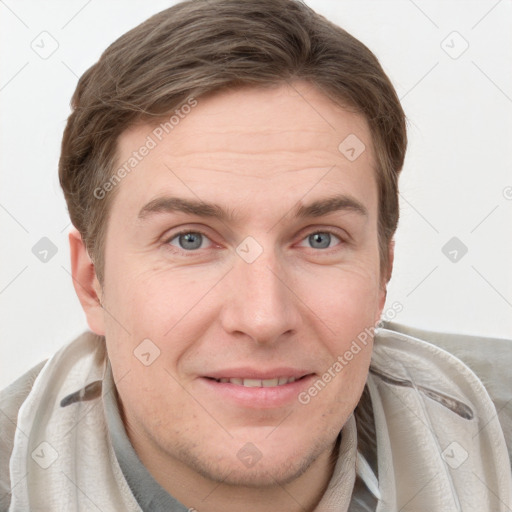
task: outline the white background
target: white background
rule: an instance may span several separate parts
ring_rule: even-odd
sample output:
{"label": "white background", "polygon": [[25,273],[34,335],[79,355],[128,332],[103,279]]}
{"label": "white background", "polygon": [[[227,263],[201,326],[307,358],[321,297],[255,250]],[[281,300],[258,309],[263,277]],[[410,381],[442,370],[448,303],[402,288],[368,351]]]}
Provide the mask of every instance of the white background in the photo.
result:
{"label": "white background", "polygon": [[[409,120],[410,147],[401,181],[401,220],[397,235],[395,270],[389,289],[389,305],[397,301],[403,306],[397,322],[430,329],[512,338],[512,29],[512,4],[510,0],[461,1],[432,0],[360,1],[308,0],[309,5],[362,40],[376,54],[396,87]],[[53,2],[1,0],[0,5],[0,173],[0,230],[2,237],[0,275],[1,346],[0,365],[0,389],[88,327],[71,283],[68,244],[69,219],[56,174],[60,144],[72,94],[79,76],[99,58],[101,52],[117,37],[173,2],[155,0],[151,2],[80,0]],[[46,30],[59,46],[51,56],[44,60],[31,48]],[[44,264],[31,251],[40,238],[47,237],[57,246],[57,254]],[[443,254],[442,248],[454,235],[468,247],[468,253],[454,263]]]}

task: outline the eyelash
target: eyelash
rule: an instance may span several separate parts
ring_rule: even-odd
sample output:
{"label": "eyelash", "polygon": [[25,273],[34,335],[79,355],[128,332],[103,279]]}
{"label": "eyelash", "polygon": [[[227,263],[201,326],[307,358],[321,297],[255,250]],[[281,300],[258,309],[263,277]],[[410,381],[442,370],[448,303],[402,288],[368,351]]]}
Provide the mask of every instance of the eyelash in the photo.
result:
{"label": "eyelash", "polygon": [[[214,243],[207,234],[200,230],[186,229],[173,234],[165,239],[164,245],[173,252],[185,255],[186,256],[195,256],[202,249],[190,250],[186,250],[170,245],[170,242],[182,235],[193,233],[194,234],[198,234],[208,239],[212,243]],[[332,247],[316,250],[325,254],[329,253],[334,249],[340,245],[345,245],[349,242],[337,232],[329,229],[325,229],[323,230],[313,230],[301,238],[301,242],[305,240],[311,235],[319,233],[326,233],[339,239],[339,243]],[[310,249],[315,250],[315,248],[310,247]]]}

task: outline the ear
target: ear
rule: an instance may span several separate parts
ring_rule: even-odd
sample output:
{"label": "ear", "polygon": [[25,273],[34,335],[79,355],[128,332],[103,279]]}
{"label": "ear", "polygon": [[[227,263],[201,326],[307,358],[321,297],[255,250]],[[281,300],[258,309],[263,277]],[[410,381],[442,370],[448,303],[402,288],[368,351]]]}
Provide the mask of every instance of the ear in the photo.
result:
{"label": "ear", "polygon": [[90,257],[80,234],[74,227],[69,235],[73,284],[78,298],[85,313],[89,327],[95,333],[99,335],[105,335],[104,316],[104,312],[101,303],[102,290],[95,271],[94,265]]}
{"label": "ear", "polygon": [[387,285],[387,284],[391,278],[393,269],[394,260],[394,256],[395,240],[393,239],[389,242],[388,251],[388,265],[387,272],[385,276],[386,279],[383,285]]}
{"label": "ear", "polygon": [[388,246],[388,266],[385,270],[385,273],[381,277],[381,284],[380,289],[378,317],[375,323],[379,322],[384,308],[387,295],[387,284],[391,277],[393,268],[394,260],[394,253],[395,241],[391,240]]}

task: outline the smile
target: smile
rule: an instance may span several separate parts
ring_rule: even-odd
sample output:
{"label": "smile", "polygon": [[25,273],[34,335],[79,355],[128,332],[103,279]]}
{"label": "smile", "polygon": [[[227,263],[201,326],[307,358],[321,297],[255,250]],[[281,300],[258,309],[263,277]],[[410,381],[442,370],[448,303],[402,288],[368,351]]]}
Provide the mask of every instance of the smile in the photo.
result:
{"label": "smile", "polygon": [[217,382],[222,383],[228,383],[233,384],[238,386],[251,387],[273,387],[280,386],[295,382],[296,380],[300,380],[295,377],[275,377],[277,378],[265,379],[243,378],[228,378],[212,379]]}
{"label": "smile", "polygon": [[[220,372],[213,376],[199,378],[198,382],[201,387],[203,395],[213,403],[217,403],[223,407],[233,405],[247,409],[265,409],[289,406],[297,403],[297,396],[310,385],[316,374],[298,370],[292,371],[282,369],[279,373],[261,372],[259,376],[256,371],[232,371]],[[222,377],[223,373],[235,373],[236,376]],[[251,376],[246,377],[247,373]]]}

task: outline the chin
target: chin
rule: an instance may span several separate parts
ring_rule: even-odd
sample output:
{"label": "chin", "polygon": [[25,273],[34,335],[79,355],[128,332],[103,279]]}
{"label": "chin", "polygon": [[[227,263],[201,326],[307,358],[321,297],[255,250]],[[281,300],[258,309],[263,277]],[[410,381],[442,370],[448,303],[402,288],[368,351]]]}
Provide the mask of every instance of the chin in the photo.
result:
{"label": "chin", "polygon": [[[326,447],[325,442],[321,445],[311,446],[307,451],[302,443],[293,450],[279,451],[271,448],[266,454],[255,450],[254,445],[248,444],[245,449],[236,450],[237,456],[233,458],[231,449],[228,457],[224,454],[203,453],[202,458],[190,453],[181,453],[182,461],[197,473],[210,480],[227,485],[259,488],[287,484],[298,478],[308,470],[327,448],[330,453],[331,444]],[[252,458],[244,457],[248,453]]]}

